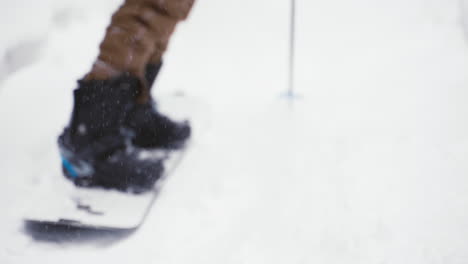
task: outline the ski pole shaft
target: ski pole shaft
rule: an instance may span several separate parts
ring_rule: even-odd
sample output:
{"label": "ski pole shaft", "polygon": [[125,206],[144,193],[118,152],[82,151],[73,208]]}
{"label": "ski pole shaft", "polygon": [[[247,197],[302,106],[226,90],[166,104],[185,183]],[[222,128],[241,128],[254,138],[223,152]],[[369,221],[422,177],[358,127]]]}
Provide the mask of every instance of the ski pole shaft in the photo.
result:
{"label": "ski pole shaft", "polygon": [[288,96],[292,96],[294,92],[294,74],[295,52],[295,30],[296,4],[296,0],[291,0],[290,17],[290,28],[289,55],[289,79]]}

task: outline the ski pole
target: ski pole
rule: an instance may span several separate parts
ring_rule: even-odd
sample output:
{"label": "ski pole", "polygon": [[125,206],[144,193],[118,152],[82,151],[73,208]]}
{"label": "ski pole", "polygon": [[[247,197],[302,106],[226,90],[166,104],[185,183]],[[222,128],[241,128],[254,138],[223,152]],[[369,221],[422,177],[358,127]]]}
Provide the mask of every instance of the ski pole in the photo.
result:
{"label": "ski pole", "polygon": [[295,52],[295,31],[296,9],[296,0],[291,0],[290,17],[290,24],[289,55],[289,77],[288,90],[287,94],[289,97],[293,97],[294,93],[294,74]]}

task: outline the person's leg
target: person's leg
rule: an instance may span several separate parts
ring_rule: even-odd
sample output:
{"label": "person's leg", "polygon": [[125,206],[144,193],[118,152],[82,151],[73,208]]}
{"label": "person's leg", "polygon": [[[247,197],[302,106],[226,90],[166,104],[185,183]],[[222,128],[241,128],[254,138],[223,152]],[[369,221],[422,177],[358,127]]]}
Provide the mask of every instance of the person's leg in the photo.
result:
{"label": "person's leg", "polygon": [[[99,55],[90,72],[80,82],[74,93],[74,106],[70,123],[59,137],[59,148],[61,152],[65,175],[78,185],[91,186],[95,185],[125,190],[129,188],[138,191],[151,189],[152,185],[160,176],[163,169],[160,160],[144,159],[140,155],[143,149],[129,145],[130,139],[137,143],[139,135],[149,135],[152,139],[160,134],[158,144],[150,147],[158,147],[168,143],[172,136],[161,132],[164,125],[151,108],[151,102],[145,79],[145,69],[151,56],[158,53],[162,55],[177,22],[186,18],[194,0],[127,0],[114,15],[101,45]],[[186,139],[190,133],[190,128],[173,132],[188,132]],[[147,133],[147,129],[150,129],[156,133]]]}
{"label": "person's leg", "polygon": [[85,76],[85,80],[106,80],[120,75],[125,72],[132,74],[142,81],[142,96],[146,101],[148,98],[148,92],[146,88],[147,84],[144,78],[146,65],[151,61],[156,62],[160,60],[167,47],[169,39],[173,32],[178,22],[185,19],[188,15],[195,0],[126,0],[113,16],[110,24],[106,31],[106,34],[100,46],[100,52],[90,72]]}
{"label": "person's leg", "polygon": [[[162,66],[162,58],[168,46],[169,38],[165,37],[162,38],[156,38],[151,55],[147,61],[144,70],[144,76],[146,83],[145,89],[146,93],[142,96],[146,99],[142,101],[133,110],[126,123],[128,127],[132,128],[135,133],[134,144],[140,147],[151,148],[179,148],[183,146],[191,134],[191,129],[188,122],[176,122],[159,112],[155,101],[151,98],[150,91],[154,84],[156,78]],[[184,2],[177,2],[180,4],[172,6],[172,10],[179,13],[175,17],[180,20],[186,18],[193,2],[188,1]],[[175,4],[175,2],[170,3]]]}

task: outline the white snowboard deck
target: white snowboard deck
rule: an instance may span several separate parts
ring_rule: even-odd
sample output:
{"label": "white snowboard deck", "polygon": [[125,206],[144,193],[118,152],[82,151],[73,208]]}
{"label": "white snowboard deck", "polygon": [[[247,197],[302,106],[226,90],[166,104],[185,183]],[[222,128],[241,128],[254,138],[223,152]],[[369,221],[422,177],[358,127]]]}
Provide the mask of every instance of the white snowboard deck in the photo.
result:
{"label": "white snowboard deck", "polygon": [[142,224],[156,197],[160,188],[166,177],[172,173],[183,157],[184,150],[167,152],[168,157],[165,163],[165,171],[163,175],[152,190],[140,194],[136,194],[113,190],[98,188],[80,188],[76,187],[62,175],[55,175],[53,183],[39,188],[37,193],[32,194],[32,200],[31,207],[25,214],[24,219],[26,222],[50,224],[86,228],[116,230],[132,229],[137,228]]}
{"label": "white snowboard deck", "polygon": [[[185,152],[191,145],[191,140],[183,150],[170,152],[161,150],[148,151],[144,154],[164,158],[164,174],[155,185],[154,190],[139,194],[128,193],[115,190],[96,188],[78,188],[70,181],[65,178],[60,169],[60,160],[58,156],[46,161],[48,165],[44,173],[48,174],[45,179],[28,198],[30,205],[23,213],[23,218],[26,222],[50,224],[83,228],[89,228],[107,230],[125,230],[138,228],[142,224],[154,201],[165,179],[172,174],[182,159]],[[177,95],[165,95],[158,103],[158,109],[176,121],[189,120],[192,128],[192,138],[206,129],[207,118],[206,106],[194,97]]]}

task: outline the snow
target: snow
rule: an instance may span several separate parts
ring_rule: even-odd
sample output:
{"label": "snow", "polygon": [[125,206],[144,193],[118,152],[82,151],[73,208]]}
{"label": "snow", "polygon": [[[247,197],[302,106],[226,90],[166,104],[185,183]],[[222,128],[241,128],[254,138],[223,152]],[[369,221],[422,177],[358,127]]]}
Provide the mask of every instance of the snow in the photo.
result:
{"label": "snow", "polygon": [[467,15],[467,1],[447,0],[328,0],[298,1],[296,85],[300,98],[291,102],[281,97],[287,83],[288,14],[289,0],[199,0],[188,21],[180,25],[172,41],[154,94],[158,97],[178,91],[198,100],[205,108],[207,128],[194,136],[193,146],[176,172],[168,179],[156,204],[143,227],[132,234],[116,234],[54,230],[39,232],[25,230],[21,218],[30,193],[58,169],[55,139],[69,117],[75,81],[87,71],[97,52],[97,47],[109,18],[120,1],[22,0],[0,2],[0,122],[3,128],[0,139],[1,192],[0,263],[30,263],[38,260],[47,263],[361,263],[468,263],[468,257],[468,106],[468,82]]}

